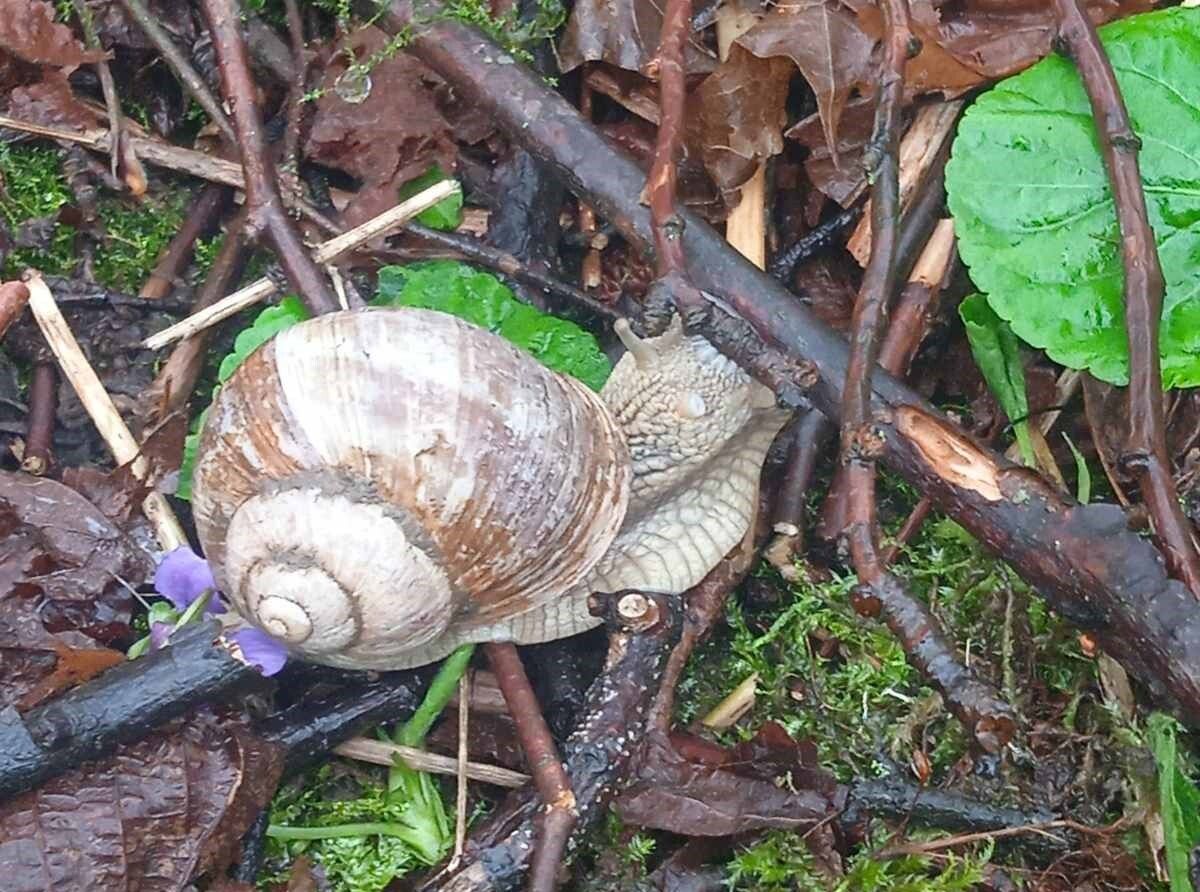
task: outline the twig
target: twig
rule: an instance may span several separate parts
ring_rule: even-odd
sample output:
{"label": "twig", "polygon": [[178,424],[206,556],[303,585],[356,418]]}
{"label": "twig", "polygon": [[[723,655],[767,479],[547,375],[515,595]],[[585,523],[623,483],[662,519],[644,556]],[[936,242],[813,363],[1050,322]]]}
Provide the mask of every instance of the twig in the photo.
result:
{"label": "twig", "polygon": [[863,206],[859,203],[840,211],[798,239],[772,259],[768,267],[770,275],[783,282],[788,282],[796,267],[832,247],[845,230],[859,220],[863,213]]}
{"label": "twig", "polygon": [[[207,329],[180,341],[160,367],[154,380],[139,398],[139,415],[153,423],[184,407],[191,395],[206,360],[209,334]],[[240,278],[250,253],[244,233],[244,216],[240,214],[227,229],[224,239],[205,280],[196,295],[191,310],[195,312],[216,303]]]}
{"label": "twig", "polygon": [[[144,477],[148,467],[137,442],[129,430],[95,372],[84,355],[40,274],[32,273],[24,280],[30,295],[29,306],[48,344],[55,355],[61,368],[119,465],[130,464],[137,477]],[[168,552],[187,544],[187,538],[166,499],[161,493],[151,492],[146,498],[142,508],[155,530],[162,551]]]}
{"label": "twig", "polygon": [[[119,149],[111,155],[110,170],[113,177],[118,179],[122,160],[126,167],[126,183],[134,195],[144,194],[146,187],[145,173],[133,152],[129,151],[122,124],[123,118],[115,83],[107,59],[100,59],[95,65],[106,107],[110,131]],[[82,26],[86,47],[103,51],[96,31],[91,9],[84,0],[73,0],[73,6]]]}
{"label": "twig", "polygon": [[462,857],[465,848],[467,825],[468,791],[467,784],[469,765],[469,728],[471,673],[469,669],[459,677],[459,698],[457,738],[455,830],[454,846],[451,861],[452,869]]}
{"label": "twig", "polygon": [[533,892],[552,892],[556,885],[557,873],[572,829],[578,818],[574,794],[552,738],[515,647],[509,643],[486,643],[484,649],[514,719],[519,740],[544,809],[536,848],[531,859],[529,889]]}
{"label": "twig", "polygon": [[0,340],[4,337],[9,327],[20,317],[29,301],[29,291],[23,282],[5,282],[0,285]]}
{"label": "twig", "polygon": [[[446,180],[436,184],[383,213],[336,237],[321,243],[313,249],[310,262],[324,264],[333,260],[403,223],[457,191],[459,187],[457,182]],[[189,336],[209,327],[274,294],[279,289],[272,280],[264,277],[146,339],[142,345],[149,349],[158,349],[178,339]],[[339,308],[334,297],[326,312]]]}
{"label": "twig", "polygon": [[875,495],[875,461],[883,450],[883,437],[873,426],[871,414],[871,372],[875,368],[888,302],[895,286],[897,232],[899,224],[896,135],[903,92],[903,71],[909,53],[910,35],[904,0],[886,0],[882,5],[886,25],[885,58],[874,130],[868,152],[872,173],[872,251],[851,321],[852,338],[844,391],[841,445],[845,474],[846,537],[859,584],[855,598],[857,609],[869,615],[882,612],[888,626],[901,641],[911,662],[942,691],[950,708],[988,752],[998,752],[1015,731],[1011,708],[964,667],[930,611],[907,591],[901,582],[885,569],[878,552]]}
{"label": "twig", "polygon": [[[919,110],[901,141],[899,149],[899,204],[902,213],[908,209],[918,189],[935,165],[965,103],[962,99],[929,104]],[[863,218],[847,242],[847,250],[865,267],[871,247],[873,228],[872,202],[868,198]]]}
{"label": "twig", "polygon": [[1200,599],[1200,554],[1179,502],[1167,451],[1158,337],[1165,286],[1154,235],[1149,223],[1138,158],[1141,141],[1132,128],[1119,85],[1092,21],[1077,0],[1054,0],[1060,23],[1059,35],[1077,67],[1091,106],[1112,190],[1122,241],[1126,329],[1129,347],[1129,381],[1128,396],[1129,434],[1124,462],[1138,477],[1142,493],[1172,572]]}
{"label": "twig", "polygon": [[287,121],[283,143],[283,167],[295,174],[299,169],[299,147],[301,142],[307,69],[305,54],[304,26],[296,0],[283,0],[293,59],[293,68],[287,103]]}
{"label": "twig", "polygon": [[169,295],[175,286],[176,282],[193,258],[196,241],[214,228],[221,214],[227,206],[231,197],[229,188],[210,183],[202,188],[199,195],[191,205],[183,224],[165,249],[139,292],[139,297],[156,301]]}
{"label": "twig", "polygon": [[175,44],[171,37],[159,23],[157,18],[146,6],[142,0],[120,0],[127,12],[141,27],[152,44],[156,47],[183,87],[197,102],[222,133],[231,146],[238,143],[237,135],[216,98],[186,56]]}
{"label": "twig", "polygon": [[16,795],[85,762],[105,756],[121,743],[138,740],[153,732],[157,726],[187,712],[196,705],[259,676],[258,670],[235,659],[225,647],[213,645],[220,632],[219,624],[212,620],[188,625],[173,635],[169,647],[150,652],[137,660],[118,664],[86,684],[79,686],[20,716],[12,708],[0,710],[0,801]]}
{"label": "twig", "polygon": [[[357,737],[335,746],[332,751],[338,755],[378,765],[393,766],[398,759],[413,769],[451,776],[458,772],[458,760],[416,748],[365,737]],[[531,778],[527,775],[496,766],[472,762],[466,762],[465,778],[497,786],[516,789],[526,785]]]}
{"label": "twig", "polygon": [[29,387],[27,426],[25,444],[20,467],[28,473],[40,476],[46,473],[51,464],[54,427],[58,403],[57,394],[58,378],[54,365],[49,362],[39,362],[33,366]]}
{"label": "twig", "polygon": [[231,106],[243,168],[250,233],[262,232],[273,248],[292,286],[314,315],[337,310],[337,302],[326,276],[313,260],[285,208],[276,180],[273,161],[266,145],[246,48],[241,32],[236,0],[203,0],[202,6],[213,39],[225,97]]}
{"label": "twig", "polygon": [[[130,134],[127,138],[132,148],[143,160],[168,169],[189,174],[205,180],[239,188],[243,187],[243,174],[240,164],[211,156],[207,154],[173,145],[160,140]],[[114,151],[110,132],[101,128],[78,130],[36,123],[0,114],[0,127],[63,141],[77,143],[95,151],[110,153]]]}
{"label": "twig", "polygon": [[794,563],[803,550],[807,523],[809,490],[818,459],[834,433],[834,427],[826,417],[815,410],[808,410],[800,414],[792,427],[785,475],[776,497],[772,525],[772,537],[762,555],[786,580],[794,581],[801,575]]}
{"label": "twig", "polygon": [[660,44],[654,61],[657,65],[660,118],[652,163],[646,182],[655,246],[656,271],[659,279],[665,279],[671,275],[684,276],[686,268],[682,242],[683,221],[676,213],[677,156],[682,145],[684,130],[685,78],[683,55],[691,7],[691,0],[667,0],[661,29]]}

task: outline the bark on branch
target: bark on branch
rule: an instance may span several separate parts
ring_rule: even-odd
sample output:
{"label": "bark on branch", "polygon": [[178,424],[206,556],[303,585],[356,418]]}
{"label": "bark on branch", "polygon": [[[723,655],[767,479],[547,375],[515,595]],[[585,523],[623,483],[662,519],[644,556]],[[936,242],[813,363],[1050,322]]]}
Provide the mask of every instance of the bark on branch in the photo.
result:
{"label": "bark on branch", "polygon": [[[1127,528],[1125,513],[1111,505],[1078,506],[1039,479],[978,444],[891,376],[877,370],[872,377],[871,410],[882,439],[882,459],[989,547],[998,552],[1061,613],[1095,634],[1103,647],[1157,693],[1172,695],[1185,719],[1200,726],[1200,608],[1185,586],[1166,577],[1156,549]],[[377,21],[391,33],[411,24],[411,51],[448,80],[465,100],[495,121],[640,249],[653,251],[649,215],[639,202],[645,175],[634,162],[614,149],[566,101],[471,26],[435,17],[425,7],[414,25],[408,7],[397,3]],[[760,337],[796,363],[812,363],[818,380],[808,395],[823,413],[838,419],[848,356],[847,345],[776,282],[728,247],[714,229],[682,209],[684,247],[694,282],[752,325]]]}
{"label": "bark on branch", "polygon": [[1077,0],[1054,0],[1060,23],[1059,34],[1078,70],[1090,102],[1112,190],[1122,242],[1126,331],[1129,345],[1128,434],[1124,462],[1138,477],[1140,488],[1172,572],[1200,599],[1200,558],[1190,525],[1180,506],[1167,450],[1159,346],[1159,327],[1165,284],[1153,231],[1150,227],[1138,159],[1141,142],[1133,129],[1113,70],[1092,21]]}

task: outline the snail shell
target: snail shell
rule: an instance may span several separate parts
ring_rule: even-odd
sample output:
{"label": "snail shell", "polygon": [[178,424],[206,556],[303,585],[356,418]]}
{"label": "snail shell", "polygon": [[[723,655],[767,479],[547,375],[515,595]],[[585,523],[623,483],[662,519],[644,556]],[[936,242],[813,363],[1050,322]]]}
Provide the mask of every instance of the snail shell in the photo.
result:
{"label": "snail shell", "polygon": [[462,641],[502,636],[494,628],[556,599],[581,583],[617,537],[630,500],[632,461],[622,432],[599,398],[580,383],[546,369],[499,337],[443,313],[411,309],[332,313],[285,330],[249,357],[223,387],[208,415],[195,472],[193,507],[199,537],[219,585],[241,615],[310,661],[349,668],[398,668],[437,659]]}

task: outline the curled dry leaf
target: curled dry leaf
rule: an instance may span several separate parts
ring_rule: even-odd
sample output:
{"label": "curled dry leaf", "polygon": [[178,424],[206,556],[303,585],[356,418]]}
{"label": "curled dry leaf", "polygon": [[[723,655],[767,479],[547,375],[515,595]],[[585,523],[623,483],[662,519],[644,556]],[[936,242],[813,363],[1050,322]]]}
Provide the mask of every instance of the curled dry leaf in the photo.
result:
{"label": "curled dry leaf", "polygon": [[109,642],[128,632],[131,601],[122,581],[137,585],[147,580],[154,569],[150,557],[82,495],[59,482],[0,471],[0,599],[18,598],[31,599],[49,631],[78,630],[99,641]]}
{"label": "curled dry leaf", "polygon": [[855,89],[869,95],[874,92],[875,65],[871,57],[877,40],[864,33],[855,16],[836,0],[786,0],[772,8],[764,18],[736,42],[759,58],[785,57],[791,60],[804,76],[815,96],[827,147],[836,165],[840,166],[838,130],[843,110]]}
{"label": "curled dry leaf", "polygon": [[73,69],[81,64],[98,61],[104,57],[104,52],[85,50],[69,28],[54,21],[54,5],[40,0],[0,0],[0,49],[5,51],[27,62]]}
{"label": "curled dry leaf", "polygon": [[[662,5],[644,0],[581,0],[575,4],[560,42],[558,55],[562,71],[566,73],[586,62],[602,61],[623,69],[651,75],[651,63],[657,53],[662,23]],[[694,75],[711,73],[716,66],[716,58],[695,40],[689,40],[685,47],[685,66],[688,73]]]}
{"label": "curled dry leaf", "polygon": [[[383,55],[388,39],[377,27],[359,29],[344,38],[327,64],[304,152],[309,159],[344,171],[362,182],[361,188],[345,211],[344,221],[348,226],[357,224],[397,204],[399,187],[437,165],[444,171],[453,171],[458,153],[451,130],[435,99],[436,76],[415,59],[404,54]],[[378,53],[385,57],[370,67],[369,84],[346,74],[350,59],[359,64]]]}
{"label": "curled dry leaf", "polygon": [[282,751],[253,735],[245,726],[203,713],[138,742],[120,747],[114,755],[51,780],[39,788],[0,805],[0,892],[36,892],[71,889],[119,889],[128,892],[174,892],[185,887],[191,877],[219,872],[236,856],[239,840],[272,795],[282,769]]}
{"label": "curled dry leaf", "polygon": [[872,99],[860,97],[851,101],[845,108],[837,134],[837,156],[827,145],[823,124],[819,114],[813,114],[803,119],[786,132],[785,136],[796,140],[809,149],[809,154],[804,163],[809,178],[820,191],[844,207],[848,207],[861,195],[865,185],[865,174],[861,159],[862,153],[871,134],[874,116],[874,103]]}
{"label": "curled dry leaf", "polygon": [[[1016,73],[1049,53],[1057,30],[1057,19],[1053,4],[1040,0],[969,0],[951,3],[946,0],[910,0],[910,22],[913,32],[922,42],[921,52],[908,63],[905,74],[907,91],[914,95],[936,91],[950,97],[959,95],[982,83]],[[1095,24],[1152,9],[1156,5],[1152,0],[1088,0],[1086,6]],[[862,28],[873,39],[880,39],[883,31],[882,16],[874,0],[845,0],[857,12]]]}
{"label": "curled dry leaf", "polygon": [[71,128],[86,129],[96,127],[101,123],[98,115],[77,99],[63,69],[43,69],[41,82],[14,88],[9,97],[8,110],[11,115],[22,120],[51,126],[64,125]]}
{"label": "curled dry leaf", "polygon": [[760,163],[783,150],[782,131],[786,125],[785,106],[792,66],[783,58],[759,58],[735,43],[724,63],[701,84],[691,98],[697,107],[689,117],[689,142],[698,142],[705,166],[720,190],[725,194],[743,185],[753,174]]}

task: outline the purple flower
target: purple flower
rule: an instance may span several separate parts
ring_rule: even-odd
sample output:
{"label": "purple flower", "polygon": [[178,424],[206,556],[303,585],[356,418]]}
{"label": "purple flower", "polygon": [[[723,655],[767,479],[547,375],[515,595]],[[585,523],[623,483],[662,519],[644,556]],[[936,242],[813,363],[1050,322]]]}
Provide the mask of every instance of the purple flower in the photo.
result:
{"label": "purple flower", "polygon": [[171,602],[178,611],[182,612],[206,591],[213,591],[213,595],[205,609],[205,613],[216,614],[225,612],[225,606],[216,594],[214,577],[207,561],[197,555],[188,546],[182,546],[167,554],[156,570],[154,581],[156,591]]}
{"label": "purple flower", "polygon": [[288,653],[286,647],[276,639],[255,627],[245,627],[234,632],[227,637],[240,651],[245,662],[258,668],[264,676],[271,676],[280,671],[287,661]]}

